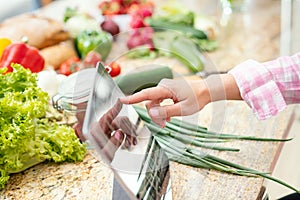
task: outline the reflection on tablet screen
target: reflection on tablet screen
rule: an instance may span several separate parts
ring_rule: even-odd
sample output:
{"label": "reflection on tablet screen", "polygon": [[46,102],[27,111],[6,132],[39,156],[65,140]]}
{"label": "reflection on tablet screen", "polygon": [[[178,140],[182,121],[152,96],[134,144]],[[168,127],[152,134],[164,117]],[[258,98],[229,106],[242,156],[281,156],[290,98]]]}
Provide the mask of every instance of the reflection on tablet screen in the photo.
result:
{"label": "reflection on tablet screen", "polygon": [[153,138],[150,131],[139,117],[132,106],[123,104],[118,99],[124,95],[114,81],[106,71],[105,67],[100,63],[98,63],[97,72],[91,79],[94,83],[90,95],[84,120],[83,129],[83,133],[89,146],[92,150],[97,158],[105,161],[113,171],[115,176],[120,184],[124,189],[129,197],[133,199],[172,199],[169,174],[169,162],[165,153]]}

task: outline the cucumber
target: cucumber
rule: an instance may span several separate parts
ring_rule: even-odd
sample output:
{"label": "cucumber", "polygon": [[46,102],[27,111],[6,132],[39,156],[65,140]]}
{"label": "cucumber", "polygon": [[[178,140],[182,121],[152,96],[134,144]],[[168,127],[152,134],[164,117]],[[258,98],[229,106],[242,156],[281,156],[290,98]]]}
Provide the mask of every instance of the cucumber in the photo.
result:
{"label": "cucumber", "polygon": [[173,77],[173,73],[170,67],[166,66],[161,66],[159,67],[151,68],[144,70],[126,74],[116,77],[115,80],[116,84],[120,87],[121,91],[126,95],[129,95],[139,91],[143,89],[156,86],[163,78],[167,78],[172,79]]}
{"label": "cucumber", "polygon": [[174,54],[178,59],[188,67],[191,72],[196,73],[200,71],[203,71],[204,67],[204,64],[201,59],[202,55],[195,43],[189,39],[183,36],[179,36],[174,39],[172,43],[170,43],[170,52]]}
{"label": "cucumber", "polygon": [[202,31],[191,26],[179,24],[171,23],[173,22],[163,21],[151,18],[149,18],[145,20],[147,24],[152,27],[156,30],[172,30],[180,32],[187,35],[188,36],[194,37],[200,39],[208,39],[207,35]]}
{"label": "cucumber", "polygon": [[192,73],[196,73],[203,70],[205,66],[204,65],[204,58],[201,52],[198,48],[196,44],[189,38],[185,36],[182,34],[176,33],[173,31],[162,31],[160,32],[155,32],[152,38],[155,48],[156,48],[162,51],[163,50],[167,51],[173,56],[177,59],[181,61]]}

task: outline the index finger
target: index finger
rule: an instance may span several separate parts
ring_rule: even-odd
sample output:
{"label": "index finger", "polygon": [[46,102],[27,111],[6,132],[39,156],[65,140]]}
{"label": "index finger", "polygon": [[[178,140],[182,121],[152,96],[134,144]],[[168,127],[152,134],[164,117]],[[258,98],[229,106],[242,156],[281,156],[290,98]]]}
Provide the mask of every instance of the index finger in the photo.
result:
{"label": "index finger", "polygon": [[132,104],[139,103],[146,100],[161,100],[165,99],[172,98],[172,93],[166,88],[158,86],[155,87],[149,88],[148,88],[129,96],[120,98],[120,101],[124,104]]}
{"label": "index finger", "polygon": [[99,123],[101,126],[103,130],[106,134],[110,134],[111,130],[112,132],[111,125],[112,121],[115,119],[121,110],[123,104],[119,101],[121,100],[117,100],[117,101],[112,108],[111,108],[99,119]]}

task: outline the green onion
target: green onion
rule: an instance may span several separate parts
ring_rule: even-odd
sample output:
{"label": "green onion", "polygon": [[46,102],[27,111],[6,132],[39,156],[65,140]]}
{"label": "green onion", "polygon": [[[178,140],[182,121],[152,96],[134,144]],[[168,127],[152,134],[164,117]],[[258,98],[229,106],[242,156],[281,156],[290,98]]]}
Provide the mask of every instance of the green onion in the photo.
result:
{"label": "green onion", "polygon": [[[263,138],[259,137],[239,135],[219,133],[208,131],[207,128],[176,119],[171,119],[171,121],[166,123],[166,128],[161,128],[154,123],[153,123],[146,110],[146,109],[137,106],[133,106],[141,118],[152,133],[154,140],[166,153],[169,159],[169,160],[194,167],[210,169],[232,174],[250,177],[262,177],[274,181],[298,193],[300,193],[298,189],[272,176],[267,172],[263,172],[234,163],[225,160],[201,151],[200,152],[199,147],[222,151],[239,151],[239,149],[223,147],[212,145],[212,143],[218,143],[227,142],[230,140],[251,140],[267,142],[284,142],[292,139]],[[153,158],[149,160],[149,165],[154,165],[154,167],[147,167],[156,169],[155,174],[147,174],[147,183],[145,183],[144,188],[150,186],[152,190],[159,186],[157,184],[161,179],[155,180],[155,187],[151,187],[152,182],[158,174],[162,174],[163,173],[157,170],[159,159],[156,155],[152,155]],[[145,190],[141,194],[145,195]]]}
{"label": "green onion", "polygon": [[159,143],[162,147],[164,149],[168,152],[169,149],[172,149],[173,151],[177,151],[177,155],[173,156],[170,156],[170,160],[191,166],[196,166],[215,170],[228,173],[245,176],[254,176],[254,177],[258,176],[263,177],[276,182],[291,189],[300,194],[300,191],[296,188],[276,178],[271,176],[267,173],[248,168],[216,157],[208,154],[200,155],[203,154],[195,149],[188,148],[184,149],[177,146],[173,143],[171,144],[165,139],[156,136],[155,139],[157,139]]}
{"label": "green onion", "polygon": [[[269,138],[265,138],[250,136],[239,135],[229,134],[219,133],[208,131],[199,125],[199,128],[197,128],[196,124],[193,130],[187,129],[186,130],[182,124],[186,122],[181,122],[177,120],[173,120],[173,123],[166,122],[166,128],[168,128],[186,135],[199,137],[206,138],[226,139],[245,140],[254,140],[258,141],[275,142],[280,142],[289,141],[293,139],[291,138],[285,139]],[[149,123],[153,123],[149,115],[148,115],[146,110],[140,107],[134,106],[136,107],[134,107],[142,120]]]}
{"label": "green onion", "polygon": [[211,145],[205,144],[205,142],[189,137],[183,136],[175,132],[162,129],[160,132],[160,130],[158,130],[162,128],[157,127],[154,125],[147,123],[146,124],[146,125],[150,130],[155,132],[157,134],[161,134],[161,137],[170,137],[178,140],[186,144],[194,145],[194,146],[217,150],[224,151],[239,151],[239,149],[233,148],[224,147],[213,145]]}

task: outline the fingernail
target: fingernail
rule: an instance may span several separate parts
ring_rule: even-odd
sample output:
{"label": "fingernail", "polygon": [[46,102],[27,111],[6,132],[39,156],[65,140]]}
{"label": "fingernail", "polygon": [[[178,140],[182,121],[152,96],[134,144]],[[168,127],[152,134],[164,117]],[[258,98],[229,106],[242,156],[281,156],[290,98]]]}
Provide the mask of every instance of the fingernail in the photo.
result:
{"label": "fingernail", "polygon": [[155,117],[159,117],[160,115],[159,110],[156,108],[151,108],[149,111],[150,116]]}
{"label": "fingernail", "polygon": [[128,102],[128,98],[126,97],[120,97],[119,100],[123,103],[127,103]]}
{"label": "fingernail", "polygon": [[165,128],[166,126],[166,121],[164,120],[161,125],[162,128]]}
{"label": "fingernail", "polygon": [[128,148],[132,145],[131,144],[129,140],[127,138],[125,141],[125,147]]}
{"label": "fingernail", "polygon": [[114,136],[118,141],[122,141],[123,139],[123,134],[119,131],[115,131]]}

